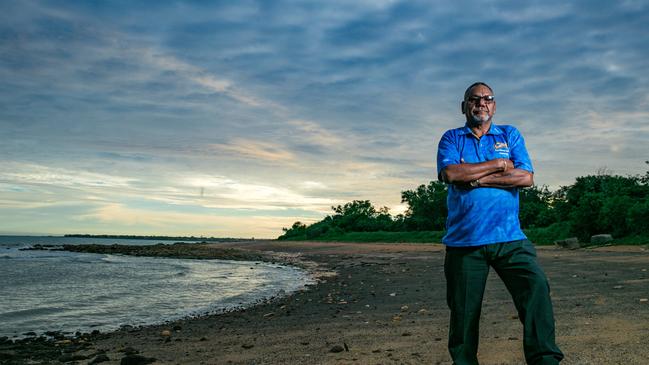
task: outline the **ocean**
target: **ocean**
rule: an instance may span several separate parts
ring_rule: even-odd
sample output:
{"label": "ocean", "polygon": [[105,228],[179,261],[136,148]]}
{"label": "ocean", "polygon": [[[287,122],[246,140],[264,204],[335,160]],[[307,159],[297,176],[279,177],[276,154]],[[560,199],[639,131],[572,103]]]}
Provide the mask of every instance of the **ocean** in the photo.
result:
{"label": "ocean", "polygon": [[47,331],[59,331],[69,334],[98,330],[102,332],[115,330],[125,325],[135,326],[161,323],[190,316],[216,313],[252,305],[265,299],[299,290],[314,282],[305,270],[294,267],[265,263],[222,260],[199,260],[143,257],[50,251],[20,250],[37,244],[48,245],[77,244],[157,244],[164,241],[51,237],[0,236],[0,337],[20,338],[31,332],[42,334]]}

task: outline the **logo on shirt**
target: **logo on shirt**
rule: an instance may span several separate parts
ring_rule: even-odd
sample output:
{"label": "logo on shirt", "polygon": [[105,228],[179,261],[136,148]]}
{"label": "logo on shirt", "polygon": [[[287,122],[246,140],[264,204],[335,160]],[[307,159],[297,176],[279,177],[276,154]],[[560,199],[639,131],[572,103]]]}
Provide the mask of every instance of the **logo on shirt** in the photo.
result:
{"label": "logo on shirt", "polygon": [[506,157],[504,156],[509,157],[509,149],[507,143],[503,142],[496,142],[494,145],[494,149],[495,153],[501,156]]}

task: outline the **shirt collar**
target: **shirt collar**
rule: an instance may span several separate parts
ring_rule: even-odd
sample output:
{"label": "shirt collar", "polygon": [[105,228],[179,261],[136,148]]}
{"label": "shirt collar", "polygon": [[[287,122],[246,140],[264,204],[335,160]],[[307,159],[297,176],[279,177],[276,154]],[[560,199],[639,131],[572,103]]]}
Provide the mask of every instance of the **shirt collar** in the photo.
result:
{"label": "shirt collar", "polygon": [[[504,133],[502,129],[498,126],[493,123],[492,123],[489,130],[488,130],[486,134],[490,134],[497,135],[502,134]],[[472,134],[472,132],[470,128],[466,125],[462,128],[461,129],[461,133],[464,134]]]}

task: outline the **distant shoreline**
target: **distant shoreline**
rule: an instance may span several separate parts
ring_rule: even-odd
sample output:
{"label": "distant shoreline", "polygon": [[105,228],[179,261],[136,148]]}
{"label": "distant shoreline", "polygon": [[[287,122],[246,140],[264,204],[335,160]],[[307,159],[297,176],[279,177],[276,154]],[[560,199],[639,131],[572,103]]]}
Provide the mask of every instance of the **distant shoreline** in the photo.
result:
{"label": "distant shoreline", "polygon": [[80,238],[114,239],[146,240],[192,241],[203,242],[237,242],[255,240],[255,238],[243,238],[221,237],[206,237],[184,236],[169,236],[147,235],[116,235],[104,234],[100,235],[88,234],[64,234],[63,237]]}

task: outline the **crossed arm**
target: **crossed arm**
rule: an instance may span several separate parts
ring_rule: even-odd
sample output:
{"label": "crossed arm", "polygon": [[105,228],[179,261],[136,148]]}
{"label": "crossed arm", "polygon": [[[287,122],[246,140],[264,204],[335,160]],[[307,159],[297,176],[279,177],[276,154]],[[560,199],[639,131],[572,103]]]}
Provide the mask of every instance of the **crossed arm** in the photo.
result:
{"label": "crossed arm", "polygon": [[508,159],[497,159],[478,163],[464,163],[449,165],[440,173],[439,179],[445,183],[468,187],[494,187],[498,188],[527,187],[533,185],[533,174],[526,170],[515,168],[513,162]]}

